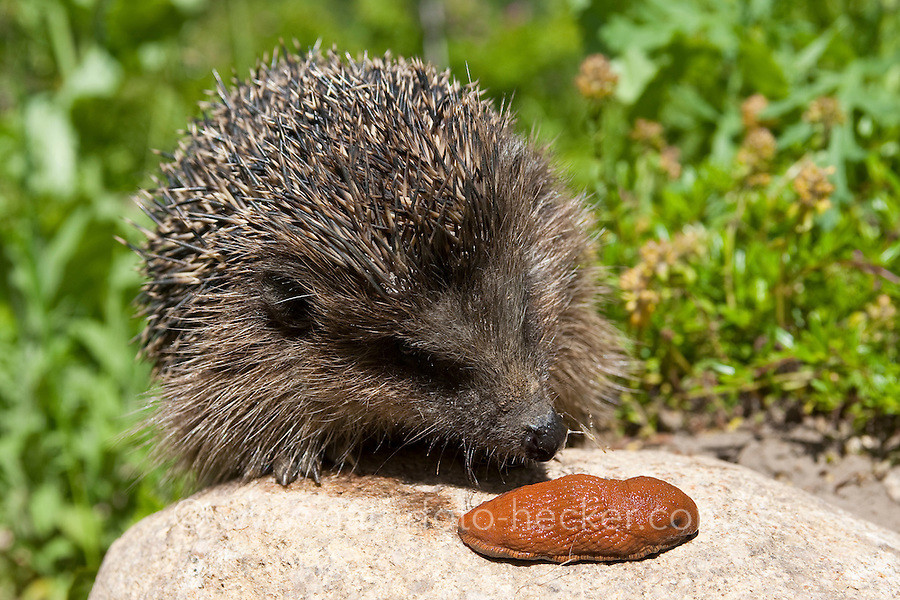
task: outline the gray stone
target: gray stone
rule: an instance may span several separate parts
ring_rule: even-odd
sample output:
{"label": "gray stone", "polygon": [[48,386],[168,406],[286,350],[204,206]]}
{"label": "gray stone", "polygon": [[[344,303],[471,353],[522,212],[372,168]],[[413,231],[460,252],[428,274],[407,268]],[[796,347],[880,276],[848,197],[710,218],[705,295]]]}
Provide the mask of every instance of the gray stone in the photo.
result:
{"label": "gray stone", "polygon": [[883,483],[889,496],[894,502],[898,504],[897,510],[900,511],[900,466],[890,469],[884,477]]}
{"label": "gray stone", "polygon": [[115,542],[105,558],[90,598],[94,600],[140,598],[485,598],[605,598],[900,598],[900,535],[858,519],[798,489],[764,477],[744,467],[704,457],[679,456],[653,451],[568,450],[546,465],[546,475],[553,478],[572,473],[587,473],[616,479],[649,474],[678,486],[695,500],[700,510],[700,533],[695,539],[650,559],[632,562],[571,564],[521,563],[485,559],[462,544],[455,532],[458,516],[495,494],[542,478],[541,470],[511,469],[504,478],[482,476],[480,490],[469,487],[458,466],[445,459],[439,478],[420,456],[390,461],[375,474],[329,476],[318,486],[302,480],[284,490],[269,477],[244,484],[232,483],[209,489],[142,520]]}

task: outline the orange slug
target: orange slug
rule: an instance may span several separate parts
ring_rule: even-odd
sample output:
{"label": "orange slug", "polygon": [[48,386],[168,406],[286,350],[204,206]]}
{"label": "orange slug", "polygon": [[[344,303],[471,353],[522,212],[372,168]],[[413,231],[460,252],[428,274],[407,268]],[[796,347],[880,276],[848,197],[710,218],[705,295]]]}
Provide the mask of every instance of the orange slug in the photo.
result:
{"label": "orange slug", "polygon": [[573,474],[558,479],[517,488],[485,502],[462,516],[458,524],[458,532],[463,542],[475,551],[488,556],[526,560],[548,560],[553,562],[634,560],[674,547],[694,535],[699,528],[699,515],[695,502],[677,487],[656,478],[643,476],[624,480],[605,479],[585,474]]}

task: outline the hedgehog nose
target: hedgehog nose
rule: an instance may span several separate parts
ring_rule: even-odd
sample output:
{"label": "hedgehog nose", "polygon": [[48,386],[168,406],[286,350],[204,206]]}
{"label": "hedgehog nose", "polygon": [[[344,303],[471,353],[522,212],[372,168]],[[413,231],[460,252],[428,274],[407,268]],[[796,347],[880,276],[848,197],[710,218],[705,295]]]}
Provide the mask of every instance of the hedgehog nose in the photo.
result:
{"label": "hedgehog nose", "polygon": [[549,461],[565,441],[568,430],[560,417],[556,412],[552,411],[540,417],[533,423],[527,426],[524,441],[524,448],[526,457],[537,461]]}

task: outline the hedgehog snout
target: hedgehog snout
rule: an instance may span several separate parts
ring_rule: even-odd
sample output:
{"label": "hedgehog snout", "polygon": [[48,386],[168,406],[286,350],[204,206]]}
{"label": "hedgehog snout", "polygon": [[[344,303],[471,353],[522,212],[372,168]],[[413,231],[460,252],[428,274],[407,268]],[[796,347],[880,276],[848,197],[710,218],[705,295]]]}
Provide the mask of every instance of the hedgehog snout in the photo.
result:
{"label": "hedgehog snout", "polygon": [[549,412],[537,418],[531,423],[526,426],[523,441],[523,447],[526,458],[542,462],[550,460],[565,442],[567,435],[568,429],[557,412],[551,409]]}

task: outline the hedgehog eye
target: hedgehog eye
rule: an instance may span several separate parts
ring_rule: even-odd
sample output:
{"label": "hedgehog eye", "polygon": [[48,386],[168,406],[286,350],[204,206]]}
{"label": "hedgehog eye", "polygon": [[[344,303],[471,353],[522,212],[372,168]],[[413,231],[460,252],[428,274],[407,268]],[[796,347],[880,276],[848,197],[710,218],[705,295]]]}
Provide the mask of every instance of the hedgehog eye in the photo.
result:
{"label": "hedgehog eye", "polygon": [[313,326],[311,303],[312,294],[293,278],[279,273],[265,272],[260,279],[259,294],[270,325],[290,335],[295,336],[307,333]]}
{"label": "hedgehog eye", "polygon": [[435,369],[435,360],[433,354],[414,346],[405,340],[396,340],[396,353],[398,366],[419,371],[426,372]]}
{"label": "hedgehog eye", "polygon": [[397,366],[410,374],[416,375],[430,384],[441,384],[453,387],[459,386],[466,378],[468,373],[464,366],[452,360],[438,356],[426,350],[417,347],[402,339],[392,340],[394,361]]}

